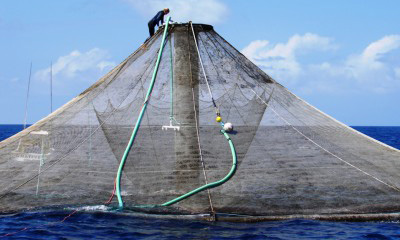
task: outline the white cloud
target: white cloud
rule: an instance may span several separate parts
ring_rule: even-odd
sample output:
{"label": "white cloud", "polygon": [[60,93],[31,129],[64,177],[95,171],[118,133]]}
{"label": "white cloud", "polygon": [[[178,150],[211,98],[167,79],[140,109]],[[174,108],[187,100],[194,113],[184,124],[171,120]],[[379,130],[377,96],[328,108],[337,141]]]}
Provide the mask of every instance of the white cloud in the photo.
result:
{"label": "white cloud", "polygon": [[[96,81],[105,74],[113,67],[117,64],[111,61],[107,51],[98,48],[94,48],[86,52],[82,52],[75,50],[68,54],[60,57],[54,62],[52,67],[53,77],[53,93],[60,95],[76,94],[87,88],[92,83]],[[41,92],[46,92],[48,88],[42,86],[48,84],[50,79],[50,67],[36,71],[33,76],[33,80],[42,84],[34,84],[34,90]]]}
{"label": "white cloud", "polygon": [[[53,70],[53,78],[57,81],[79,81],[84,80],[91,81],[95,80],[93,74],[97,77],[97,75],[106,73],[104,72],[117,64],[108,60],[109,58],[107,51],[98,48],[94,48],[84,53],[82,53],[76,49],[67,55],[59,57],[55,63],[53,63],[52,72]],[[40,70],[35,73],[35,78],[39,80],[48,81],[50,73],[50,67]]]}
{"label": "white cloud", "polygon": [[262,49],[268,46],[269,42],[270,41],[264,40],[256,40],[252,42],[241,51],[243,54],[251,60],[256,60],[258,57],[259,59],[259,53],[260,49]]}
{"label": "white cloud", "polygon": [[372,43],[366,47],[364,51],[360,54],[353,55],[348,58],[345,65],[351,77],[361,82],[365,82],[371,80],[372,77],[375,80],[383,77],[383,78],[387,77],[390,66],[380,60],[386,54],[396,49],[400,48],[400,35],[392,35],[390,36],[386,36],[379,40]]}
{"label": "white cloud", "polygon": [[380,56],[391,51],[396,49],[400,47],[400,35],[389,35],[391,36],[386,36],[379,40],[370,44],[363,52],[361,56],[362,56],[363,60],[368,61],[377,61]]}
{"label": "white cloud", "polygon": [[366,89],[378,93],[384,93],[400,87],[400,76],[397,71],[400,65],[399,62],[393,61],[385,61],[385,57],[395,51],[400,50],[400,35],[389,35],[391,36],[386,36],[370,44],[359,54],[353,54],[347,57],[347,59],[341,63],[331,67],[327,72],[333,76],[333,69],[337,69],[335,75],[345,78],[343,79],[357,85],[358,89]]}
{"label": "white cloud", "polygon": [[223,21],[228,13],[228,9],[227,6],[218,0],[123,0],[131,5],[138,11],[150,20],[156,13],[164,8],[169,8],[170,10],[171,17],[174,21],[181,22],[186,22],[191,21],[200,23],[211,24],[219,23]]}
{"label": "white cloud", "polygon": [[[265,40],[259,40],[251,42],[242,52],[254,62],[275,78],[289,87],[296,88],[305,93],[310,93],[315,91],[331,92],[349,90],[347,91],[367,90],[378,93],[383,93],[400,88],[400,65],[398,59],[390,60],[390,55],[396,55],[396,51],[400,52],[400,35],[394,35],[386,36],[368,45],[361,53],[344,56],[341,61],[308,64],[300,61],[299,56],[308,54],[316,50],[323,50],[321,51],[333,50],[337,48],[332,39],[308,33],[302,36],[296,35],[290,38],[287,43],[279,43],[274,45]],[[330,56],[329,51],[325,55]]]}
{"label": "white cloud", "polygon": [[297,58],[299,55],[306,54],[313,51],[320,51],[335,50],[337,47],[330,38],[324,37],[311,33],[307,33],[303,35],[295,35],[290,38],[287,43],[279,43],[274,45],[265,40],[257,40],[252,42],[242,50],[242,53],[255,63],[260,66],[276,78],[283,79],[288,82],[296,80],[302,72],[302,67]]}

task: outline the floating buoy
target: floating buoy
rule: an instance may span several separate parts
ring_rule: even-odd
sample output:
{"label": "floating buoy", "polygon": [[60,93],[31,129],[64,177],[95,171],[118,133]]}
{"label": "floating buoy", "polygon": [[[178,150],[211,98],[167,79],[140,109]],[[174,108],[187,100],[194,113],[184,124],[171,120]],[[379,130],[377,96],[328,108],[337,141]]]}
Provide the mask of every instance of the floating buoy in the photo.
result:
{"label": "floating buoy", "polygon": [[227,132],[229,132],[233,130],[233,126],[232,123],[228,122],[224,124],[223,129]]}
{"label": "floating buoy", "polygon": [[221,122],[222,120],[223,119],[219,116],[217,116],[216,119],[217,122]]}

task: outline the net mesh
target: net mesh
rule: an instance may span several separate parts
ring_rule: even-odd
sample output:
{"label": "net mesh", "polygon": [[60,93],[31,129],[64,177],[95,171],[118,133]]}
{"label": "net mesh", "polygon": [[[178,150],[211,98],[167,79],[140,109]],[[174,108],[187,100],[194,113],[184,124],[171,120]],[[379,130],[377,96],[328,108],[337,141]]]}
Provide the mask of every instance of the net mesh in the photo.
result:
{"label": "net mesh", "polygon": [[[234,131],[230,134],[238,155],[238,168],[234,176],[226,183],[216,188],[201,192],[168,208],[171,213],[207,213],[211,212],[256,216],[316,215],[389,213],[398,212],[400,208],[397,200],[400,195],[400,152],[344,125],[303,101],[263,72],[207,25],[194,25],[199,51],[214,98],[224,121],[233,123]],[[40,207],[71,205],[96,205],[104,203],[111,195],[118,166],[137,119],[150,83],[161,41],[161,30],[153,38],[90,88],[49,116],[14,136],[0,143],[0,212],[4,213]],[[161,204],[205,184],[223,178],[231,168],[232,158],[228,143],[221,133],[219,124],[215,122],[215,112],[201,67],[192,32],[188,24],[175,24],[169,31],[151,99],[122,174],[122,197],[127,207],[142,204]],[[172,105],[175,124],[180,126],[180,131],[162,130],[162,125],[169,125]],[[173,99],[170,86],[171,61],[173,68]]]}

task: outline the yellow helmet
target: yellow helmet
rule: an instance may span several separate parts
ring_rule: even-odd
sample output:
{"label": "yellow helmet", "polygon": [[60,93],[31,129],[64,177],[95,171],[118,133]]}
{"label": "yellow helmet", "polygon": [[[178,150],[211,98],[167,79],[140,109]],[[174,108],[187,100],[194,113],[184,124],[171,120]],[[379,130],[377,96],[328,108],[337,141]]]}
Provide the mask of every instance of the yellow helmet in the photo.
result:
{"label": "yellow helmet", "polygon": [[221,122],[222,120],[223,119],[219,116],[217,116],[216,119],[217,122]]}

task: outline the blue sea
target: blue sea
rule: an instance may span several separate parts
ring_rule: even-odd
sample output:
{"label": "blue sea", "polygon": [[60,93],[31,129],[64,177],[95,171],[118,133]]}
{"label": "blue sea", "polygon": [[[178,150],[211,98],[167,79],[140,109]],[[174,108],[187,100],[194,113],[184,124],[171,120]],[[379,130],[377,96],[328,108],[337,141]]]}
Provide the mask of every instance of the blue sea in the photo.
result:
{"label": "blue sea", "polygon": [[[50,211],[45,212],[30,212],[4,216],[0,217],[0,238],[6,234],[16,233],[5,238],[15,239],[88,239],[92,238],[101,239],[173,239],[177,238],[186,239],[400,239],[400,222],[330,222],[299,219],[295,220],[254,223],[241,223],[211,222],[180,220],[166,220],[135,217],[106,212],[78,212],[62,222],[61,221],[72,212],[69,211]],[[400,127],[366,127],[358,126],[353,128],[391,146],[400,149]],[[0,141],[22,130],[22,125],[0,125]]]}

